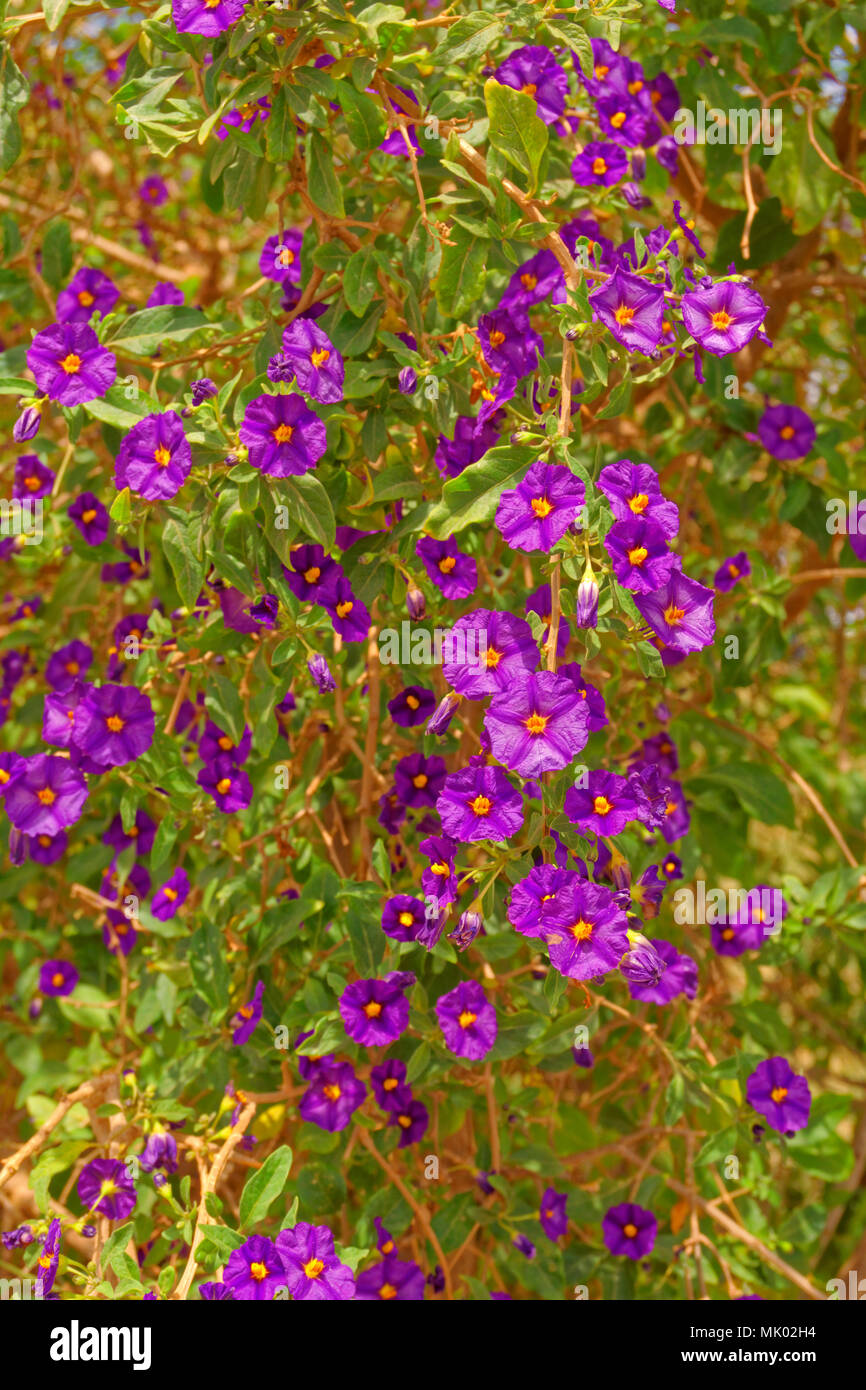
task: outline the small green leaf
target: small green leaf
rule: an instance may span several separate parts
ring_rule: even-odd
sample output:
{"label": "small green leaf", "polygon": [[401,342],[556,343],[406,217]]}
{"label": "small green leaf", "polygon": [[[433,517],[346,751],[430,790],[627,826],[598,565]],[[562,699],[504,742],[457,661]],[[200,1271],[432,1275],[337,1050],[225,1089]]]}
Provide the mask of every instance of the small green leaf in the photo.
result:
{"label": "small green leaf", "polygon": [[489,142],[528,177],[528,192],[533,195],[537,190],[541,161],[548,144],[548,128],[538,116],[536,104],[532,97],[502,84],[491,78],[485,83],[484,92],[489,121]]}
{"label": "small green leaf", "polygon": [[254,1226],[265,1218],[272,1203],[284,1190],[292,1164],[292,1150],[287,1146],[282,1146],[268,1157],[260,1169],[247,1180],[241,1196],[239,1208],[240,1223],[242,1228]]}

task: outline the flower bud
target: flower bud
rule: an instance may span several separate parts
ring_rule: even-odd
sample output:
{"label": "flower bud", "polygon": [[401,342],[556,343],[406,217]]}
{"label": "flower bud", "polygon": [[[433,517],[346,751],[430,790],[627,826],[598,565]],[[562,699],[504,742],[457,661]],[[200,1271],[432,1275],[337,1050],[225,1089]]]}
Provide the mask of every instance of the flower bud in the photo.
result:
{"label": "flower bud", "polygon": [[407,608],[411,620],[418,621],[424,618],[426,611],[426,601],[423,592],[410,582],[407,592]]}
{"label": "flower bud", "polygon": [[321,693],[330,693],[336,689],[336,683],[329,668],[326,660],[321,654],[315,653],[308,660],[307,664],[309,672]]}
{"label": "flower bud", "polygon": [[191,387],[193,406],[197,407],[202,404],[205,399],[217,395],[218,389],[213,381],[208,378],[201,378],[192,382]]}
{"label": "flower bud", "polygon": [[455,930],[448,934],[448,939],[453,941],[459,951],[465,950],[483,930],[483,922],[481,917],[478,913],[471,911],[466,911],[461,914]]}
{"label": "flower bud", "polygon": [[461,697],[452,691],[442,700],[429,721],[425,729],[425,735],[442,736],[447,730],[459,704]]}
{"label": "flower bud", "polygon": [[575,620],[578,627],[587,628],[593,628],[597,627],[599,588],[591,564],[587,565],[577,591],[576,614]]}
{"label": "flower bud", "polygon": [[398,387],[400,392],[405,395],[410,395],[415,392],[417,385],[417,375],[413,368],[409,366],[405,366],[400,371],[398,375]]}
{"label": "flower bud", "polygon": [[38,434],[41,423],[41,405],[28,405],[18,417],[13,427],[13,438],[16,443],[24,442],[33,438]]}

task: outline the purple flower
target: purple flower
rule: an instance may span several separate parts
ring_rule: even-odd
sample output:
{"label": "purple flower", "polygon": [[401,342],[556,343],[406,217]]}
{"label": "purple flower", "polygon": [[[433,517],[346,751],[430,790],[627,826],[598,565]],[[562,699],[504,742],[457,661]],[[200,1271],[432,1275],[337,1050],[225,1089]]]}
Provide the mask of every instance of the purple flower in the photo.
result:
{"label": "purple flower", "polygon": [[279,601],[276,595],[270,593],[266,593],[254,603],[249,606],[249,613],[259,624],[269,630],[275,629],[279,610]]}
{"label": "purple flower", "polygon": [[225,140],[228,136],[231,129],[236,128],[246,133],[253,129],[256,123],[266,121],[270,116],[272,107],[270,98],[266,96],[253,102],[246,102],[240,108],[234,107],[221,117],[216,133],[219,140]]}
{"label": "purple flower", "polygon": [[158,889],[153,898],[150,906],[151,914],[159,920],[164,921],[173,918],[190,893],[190,882],[185,870],[180,866],[174,872],[170,878]]}
{"label": "purple flower", "polygon": [[507,612],[477,609],[458,620],[443,644],[443,676],[458,693],[470,699],[480,699],[499,690],[508,689],[518,671],[533,671],[538,663],[538,651],[529,623]]}
{"label": "purple flower", "polygon": [[276,1240],[276,1249],[283,1265],[286,1283],[293,1300],[314,1300],[343,1301],[353,1299],[355,1292],[355,1280],[350,1268],[340,1262],[335,1252],[333,1234],[327,1226],[314,1226],[305,1222],[298,1222],[295,1226],[280,1232]]}
{"label": "purple flower", "polygon": [[429,578],[441,591],[446,599],[454,601],[468,598],[477,588],[477,567],[474,559],[458,550],[454,537],[442,541],[429,537],[423,537],[417,542],[416,551],[423,564]]}
{"label": "purple flower", "polygon": [[26,837],[27,849],[31,861],[46,865],[54,863],[64,855],[68,845],[68,837],[64,831],[54,837],[43,834],[31,837]]}
{"label": "purple flower", "polygon": [[422,885],[427,895],[438,899],[443,906],[455,901],[457,894],[457,883],[455,871],[455,857],[458,843],[448,835],[429,837],[419,843],[419,851],[430,859],[430,865],[422,871]]}
{"label": "purple flower", "polygon": [[348,580],[343,574],[336,581],[333,594],[324,605],[331,618],[335,630],[345,642],[363,642],[369,630],[371,621],[368,609],[355,595]]}
{"label": "purple flower", "polygon": [[40,390],[63,407],[86,403],[104,395],[117,379],[116,358],[101,345],[94,330],[85,323],[59,323],[49,326],[36,334],[27,353],[27,364]]}
{"label": "purple flower", "polygon": [[666,583],[679,564],[679,557],[669,550],[665,534],[660,526],[645,518],[634,518],[627,521],[616,521],[603,540],[612,562],[614,572],[619,583],[634,593],[643,594],[652,593]]}
{"label": "purple flower", "polygon": [[13,440],[17,443],[29,441],[38,435],[42,418],[42,401],[26,406],[17,418],[13,427]]}
{"label": "purple flower", "polygon": [[45,677],[48,684],[56,691],[63,692],[71,690],[78,681],[85,678],[93,659],[93,652],[91,647],[85,643],[76,639],[55,651],[46,663]]}
{"label": "purple flower", "polygon": [[150,747],[155,733],[155,718],[149,698],[135,689],[114,684],[106,684],[100,687],[90,687],[76,710],[73,728],[73,744],[81,753],[103,768],[122,766],[134,761]]}
{"label": "purple flower", "polygon": [[816,435],[816,427],[808,414],[796,406],[784,404],[767,407],[758,424],[758,433],[762,446],[776,458],[782,460],[794,460],[805,457],[813,446]]}
{"label": "purple flower", "polygon": [[[401,1090],[405,1088],[406,1064],[396,1058],[391,1058],[372,1068],[370,1077],[377,1103],[386,1111],[391,1109],[395,1099]],[[391,1253],[380,1244],[379,1248],[384,1254]]]}
{"label": "purple flower", "polygon": [[250,1001],[237,1010],[231,1021],[236,1025],[232,1035],[232,1041],[234,1045],[239,1046],[245,1044],[250,1038],[262,1016],[263,1004],[264,984],[260,981],[256,986],[253,997]]}
{"label": "purple flower", "polygon": [[411,1090],[407,1087],[400,1087],[394,1096],[393,1103],[389,1107],[388,1125],[400,1128],[399,1148],[403,1149],[423,1138],[429,1126],[429,1112],[423,1103],[412,1096]]}
{"label": "purple flower", "polygon": [[248,0],[172,0],[172,19],[178,33],[189,33],[215,37],[231,27],[243,14]]}
{"label": "purple flower", "polygon": [[602,837],[619,834],[629,822],[637,819],[638,803],[627,778],[601,770],[593,770],[588,774],[586,787],[570,787],[565,796],[564,811],[569,820],[583,833],[591,831]]}
{"label": "purple flower", "polygon": [[401,368],[398,374],[398,389],[402,395],[412,395],[415,391],[417,387],[417,375],[415,371],[412,367],[407,365]]}
{"label": "purple flower", "polygon": [[193,406],[198,407],[207,399],[217,395],[218,389],[215,383],[209,378],[204,377],[193,381],[190,386]]}
{"label": "purple flower", "polygon": [[434,806],[438,797],[444,786],[446,774],[446,765],[443,759],[437,755],[426,758],[422,753],[414,753],[403,758],[397,763],[394,772],[397,793],[402,803],[408,806]]}
{"label": "purple flower", "polygon": [[621,94],[614,91],[598,98],[596,108],[600,129],[611,139],[627,146],[642,145],[648,137],[650,119],[647,112],[631,99],[629,93]]}
{"label": "purple flower", "polygon": [[589,298],[594,318],[602,322],[616,339],[630,351],[651,355],[655,352],[663,335],[664,305],[664,294],[661,288],[650,283],[644,278],[617,268],[605,283],[591,292]]}
{"label": "purple flower", "polygon": [[536,369],[539,356],[544,357],[544,340],[532,330],[527,314],[521,310],[500,308],[480,317],[477,330],[485,362],[494,372],[507,374],[520,379]]}
{"label": "purple flower", "polygon": [[160,207],[168,200],[169,190],[163,179],[158,176],[152,175],[145,178],[139,186],[138,193],[141,200],[153,207]]}
{"label": "purple flower", "polygon": [[547,48],[541,45],[526,45],[512,52],[495,71],[494,76],[499,83],[530,96],[536,101],[538,117],[548,125],[556,123],[563,114],[568,93],[568,76]]}
{"label": "purple flower", "polygon": [[303,233],[292,229],[287,229],[267,239],[262,250],[259,261],[259,267],[263,276],[278,283],[286,285],[300,285],[301,273],[300,256]]}
{"label": "purple flower", "polygon": [[429,719],[434,709],[435,699],[433,692],[423,687],[413,685],[405,688],[388,702],[387,708],[393,721],[401,727],[414,727]]}
{"label": "purple flower", "polygon": [[554,925],[556,914],[564,900],[564,891],[578,876],[572,871],[552,865],[541,864],[532,868],[527,876],[513,886],[507,913],[508,919],[521,934],[530,937],[543,937],[548,927]]}
{"label": "purple flower", "polygon": [[627,919],[611,891],[604,886],[573,878],[557,902],[553,923],[544,932],[552,966],[568,978],[584,980],[596,977],[616,968],[628,948]]}
{"label": "purple flower", "polygon": [[578,628],[596,629],[598,618],[599,587],[590,563],[587,564],[577,590],[576,601],[575,623]]}
{"label": "purple flower", "polygon": [[201,769],[196,778],[199,785],[212,796],[218,807],[223,813],[230,814],[245,809],[250,805],[253,793],[252,785],[248,776],[229,755],[221,755],[206,767]]}
{"label": "purple flower", "polygon": [[233,1298],[240,1301],[272,1301],[277,1293],[287,1287],[287,1278],[285,1266],[277,1247],[269,1238],[254,1234],[241,1246],[231,1253],[223,1271],[224,1284],[231,1289]]}
{"label": "purple flower", "polygon": [[654,988],[659,985],[667,970],[667,962],[651,943],[639,933],[629,932],[630,947],[620,962],[620,970],[630,987]]}
{"label": "purple flower", "polygon": [[628,157],[620,145],[595,141],[588,143],[572,162],[571,171],[576,183],[581,187],[595,186],[610,187],[624,176],[628,167]]}
{"label": "purple flower", "polygon": [[311,1084],[302,1097],[298,1107],[301,1118],[331,1133],[339,1132],[348,1125],[354,1112],[362,1103],[366,1095],[366,1087],[355,1075],[350,1063],[332,1063],[322,1062],[312,1075]]}
{"label": "purple flower", "polygon": [[234,1300],[235,1296],[232,1287],[226,1284],[206,1280],[199,1285],[199,1296],[206,1301],[215,1300],[219,1301]]}
{"label": "purple flower", "polygon": [[56,476],[53,470],[41,462],[37,455],[29,454],[18,457],[13,478],[12,496],[18,498],[44,498],[50,494]]}
{"label": "purple flower", "polygon": [[440,434],[435,455],[436,466],[444,478],[456,477],[470,464],[479,460],[497,442],[499,431],[493,420],[483,420],[460,415],[455,422],[453,441]]}
{"label": "purple flower", "polygon": [[271,476],[282,478],[302,475],[315,467],[327,448],[326,429],[320,418],[306,406],[302,396],[293,394],[276,396],[259,395],[248,404],[239,431],[240,440],[247,446],[250,464]]}
{"label": "purple flower", "polygon": [[192,462],[191,449],[184,432],[182,419],[176,411],[170,410],[162,413],[153,413],[143,418],[125,435],[115,462],[115,485],[119,490],[128,487],[135,493],[150,501],[170,499],[176,495],[189,475]]}
{"label": "purple flower", "polygon": [[125,1164],[116,1159],[104,1158],[91,1161],[82,1170],[78,1178],[77,1189],[80,1200],[88,1211],[93,1210],[113,1220],[123,1220],[132,1212],[137,1202],[136,1190]]}
{"label": "purple flower", "polygon": [[68,759],[54,755],[38,754],[30,758],[21,758],[17,761],[5,786],[4,806],[10,821],[15,828],[29,835],[45,834],[53,837],[78,820],[88,796],[87,784],[81,773]]}
{"label": "purple flower", "polygon": [[307,667],[320,693],[330,693],[336,689],[336,683],[325,658],[321,654],[315,653],[308,659]]}
{"label": "purple flower", "polygon": [[455,946],[458,951],[466,950],[479,935],[484,931],[482,917],[476,912],[467,910],[460,915],[456,928],[448,934],[448,939],[454,942]]}
{"label": "purple flower", "polygon": [[386,1259],[362,1272],[356,1277],[356,1301],[424,1301],[425,1282],[423,1272],[416,1263],[400,1261],[395,1255],[389,1255]]}
{"label": "purple flower", "polygon": [[748,282],[740,280],[728,280],[719,282],[705,281],[696,290],[685,293],[681,301],[681,312],[687,331],[705,350],[716,356],[722,356],[741,350],[761,328],[768,310],[767,304]]}
{"label": "purple flower", "polygon": [[82,267],[74,276],[66,288],[58,294],[56,310],[58,323],[87,323],[95,312],[103,316],[110,313],[119,299],[119,290],[109,277],[97,269]]}
{"label": "purple flower", "polygon": [[438,1021],[448,1048],[454,1055],[476,1061],[483,1059],[493,1047],[496,1039],[498,1027],[495,1006],[487,1000],[480,982],[474,980],[461,981],[454,989],[436,999],[435,1009]]}
{"label": "purple flower", "polygon": [[610,1208],[604,1216],[602,1226],[604,1242],[608,1250],[615,1255],[625,1255],[634,1260],[642,1258],[651,1252],[654,1247],[658,1223],[653,1213],[631,1202],[626,1202]]}
{"label": "purple flower", "polygon": [[79,972],[73,965],[67,962],[58,960],[48,960],[40,967],[39,984],[40,992],[48,996],[57,997],[64,997],[72,993],[79,980]]}
{"label": "purple flower", "polygon": [[806,1077],[794,1073],[787,1060],[779,1055],[758,1064],[747,1080],[746,1096],[748,1103],[764,1117],[771,1128],[781,1133],[792,1134],[808,1126],[811,1103],[811,1093]]}
{"label": "purple flower", "polygon": [[714,575],[714,587],[721,592],[730,592],[740,579],[751,574],[751,567],[746,552],[741,551],[724,561]]}
{"label": "purple flower", "polygon": [[342,575],[341,567],[324,552],[323,548],[317,545],[303,545],[292,548],[290,555],[290,567],[283,570],[286,580],[295,596],[302,600],[332,607],[336,597],[337,582]]}
{"label": "purple flower", "polygon": [[91,492],[84,492],[78,496],[69,507],[67,512],[88,545],[98,545],[105,541],[109,529],[110,521],[107,509]]}
{"label": "purple flower", "polygon": [[554,1241],[567,1232],[568,1220],[566,1209],[567,1203],[567,1194],[558,1192],[552,1187],[547,1187],[543,1195],[540,1206],[539,1219],[545,1233],[550,1240]]}
{"label": "purple flower", "polygon": [[472,842],[482,840],[504,841],[521,829],[523,822],[522,797],[499,767],[472,765],[448,776],[436,804],[445,834],[461,842]]}
{"label": "purple flower", "polygon": [[569,680],[549,670],[526,675],[509,690],[495,695],[486,713],[484,727],[489,737],[491,750],[499,762],[524,777],[538,777],[545,772],[558,770],[569,765],[588,741],[587,707],[575,701],[574,687]]}
{"label": "purple flower", "polygon": [[322,403],[332,404],[342,400],[345,370],[342,357],[326,334],[313,321],[304,318],[294,320],[284,331],[282,339],[282,359],[291,366],[300,389]]}
{"label": "purple flower", "polygon": [[513,273],[501,298],[499,307],[510,311],[517,310],[525,314],[529,307],[550,297],[553,303],[563,302],[565,281],[562,269],[551,251],[544,249],[525,262]]}
{"label": "purple flower", "polygon": [[655,984],[640,984],[629,981],[629,989],[632,998],[645,1002],[665,1004],[682,994],[691,1000],[697,993],[698,975],[697,965],[693,958],[684,953],[680,953],[669,941],[653,938],[650,943],[666,965],[665,971]]}
{"label": "purple flower", "polygon": [[410,972],[392,972],[383,979],[362,979],[346,987],[337,1004],[347,1033],[352,1040],[362,1046],[386,1046],[400,1037],[408,1025],[409,1003],[405,992],[415,983],[415,976]]}
{"label": "purple flower", "polygon": [[146,307],[177,306],[184,303],[184,295],[182,290],[171,282],[159,281],[151,292],[146,302]]}
{"label": "purple flower", "polygon": [[604,698],[599,690],[584,678],[580,664],[575,662],[569,662],[559,667],[557,671],[558,675],[569,680],[581,701],[585,704],[587,716],[587,728],[589,732],[597,731],[608,725]]}
{"label": "purple flower", "polygon": [[177,1143],[173,1135],[162,1128],[158,1128],[149,1135],[144,1148],[139,1158],[141,1168],[148,1173],[160,1168],[170,1174],[176,1171],[178,1165],[177,1156]]}
{"label": "purple flower", "polygon": [[61,1221],[55,1217],[50,1223],[42,1244],[42,1251],[36,1263],[36,1285],[35,1294],[37,1299],[55,1299],[59,1296],[51,1293],[58,1267],[61,1243]]}
{"label": "purple flower", "polygon": [[715,632],[715,623],[713,613],[714,592],[675,569],[665,586],[650,594],[636,596],[635,603],[648,625],[667,646],[679,653],[686,654],[697,651],[713,643]]}
{"label": "purple flower", "polygon": [[512,549],[549,552],[576,521],[585,500],[585,486],[566,466],[539,462],[531,465],[520,484],[514,489],[503,492],[497,508],[495,523],[506,542]]}
{"label": "purple flower", "polygon": [[640,517],[659,526],[668,540],[675,538],[679,528],[679,518],[677,506],[663,497],[655,470],[646,464],[636,464],[624,459],[602,468],[598,481],[598,486],[610,503],[614,517],[619,521],[630,521]]}

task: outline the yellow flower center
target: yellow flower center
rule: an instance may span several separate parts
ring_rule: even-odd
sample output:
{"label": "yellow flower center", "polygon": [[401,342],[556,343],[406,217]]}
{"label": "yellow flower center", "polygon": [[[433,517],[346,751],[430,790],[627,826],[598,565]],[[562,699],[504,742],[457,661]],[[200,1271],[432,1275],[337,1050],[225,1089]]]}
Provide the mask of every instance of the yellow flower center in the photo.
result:
{"label": "yellow flower center", "polygon": [[780,433],[781,438],[787,440],[791,439],[795,432],[793,426],[789,425],[786,425],[781,428]]}
{"label": "yellow flower center", "polygon": [[628,1223],[623,1227],[623,1232],[626,1237],[630,1239],[634,1238],[638,1232],[637,1227],[632,1223]]}
{"label": "yellow flower center", "polygon": [[292,426],[284,423],[277,426],[272,432],[272,437],[277,444],[287,444],[291,442],[294,430]]}
{"label": "yellow flower center", "polygon": [[[412,927],[414,920],[412,913],[405,910],[398,915],[398,921],[403,927]],[[386,1081],[385,1085],[387,1090],[388,1083]]]}
{"label": "yellow flower center", "polygon": [[168,448],[161,445],[154,452],[153,456],[157,464],[161,467],[165,467],[171,462],[171,455]]}
{"label": "yellow flower center", "polygon": [[52,975],[52,985],[56,987],[60,987],[64,981],[63,973],[57,972]]}
{"label": "yellow flower center", "polygon": [[645,510],[650,500],[646,494],[638,493],[631,498],[628,503],[630,510],[635,514],[640,514]]}
{"label": "yellow flower center", "polygon": [[106,727],[112,732],[121,732],[125,726],[125,722],[119,715],[110,715],[105,719]]}
{"label": "yellow flower center", "polygon": [[382,1004],[376,1000],[371,1000],[363,1006],[363,1013],[369,1018],[378,1018],[382,1012]]}
{"label": "yellow flower center", "polygon": [[594,924],[586,921],[580,917],[572,926],[570,930],[575,940],[580,941],[588,940],[592,934]]}
{"label": "yellow flower center", "polygon": [[538,735],[544,733],[549,717],[536,713],[532,713],[524,722],[526,728],[531,735]]}
{"label": "yellow flower center", "polygon": [[405,1129],[409,1128],[412,1124],[412,1120],[410,1116],[402,1113],[398,1118],[398,1124]]}
{"label": "yellow flower center", "polygon": [[439,862],[431,864],[431,872],[440,877],[450,877],[450,870],[448,865],[443,862]]}
{"label": "yellow flower center", "polygon": [[673,603],[669,604],[664,613],[664,619],[667,624],[671,626],[678,626],[681,622],[685,615],[685,611],[677,606]]}
{"label": "yellow flower center", "polygon": [[313,1257],[308,1262],[303,1265],[303,1271],[306,1276],[311,1279],[316,1279],[322,1274],[325,1268],[324,1262],[317,1257]]}
{"label": "yellow flower center", "polygon": [[727,566],[729,574],[732,578],[736,578],[740,576],[740,571],[738,567],[731,562]]}
{"label": "yellow flower center", "polygon": [[612,805],[604,795],[599,795],[593,798],[593,810],[595,814],[602,816],[606,815],[613,809]]}
{"label": "yellow flower center", "polygon": [[611,118],[610,123],[615,129],[619,129],[624,125],[627,118],[627,113],[623,111],[615,113]]}
{"label": "yellow flower center", "polygon": [[536,84],[532,83],[523,84],[521,91],[525,94],[532,96],[536,95]]}
{"label": "yellow flower center", "polygon": [[643,546],[639,546],[627,552],[627,557],[631,566],[640,567],[647,557],[648,553],[647,549]]}
{"label": "yellow flower center", "polygon": [[471,810],[478,816],[484,816],[488,815],[491,809],[492,803],[490,799],[483,795],[479,794],[469,804]]}
{"label": "yellow flower center", "polygon": [[59,360],[59,364],[63,371],[69,375],[77,373],[81,367],[81,359],[76,353],[70,353],[63,359]]}
{"label": "yellow flower center", "polygon": [[387,1300],[395,1299],[397,1296],[397,1289],[392,1285],[388,1283],[382,1285],[379,1295],[380,1299]]}
{"label": "yellow flower center", "polygon": [[341,1097],[341,1088],[336,1084],[328,1084],[323,1089],[323,1093],[329,1101],[336,1102]]}
{"label": "yellow flower center", "polygon": [[326,363],[329,359],[330,353],[328,349],[320,348],[312,351],[310,358],[311,364],[316,368],[318,368]]}
{"label": "yellow flower center", "polygon": [[[253,1262],[250,1266],[250,1273],[252,1277],[256,1282],[260,1282],[267,1278],[269,1273],[267,1265],[262,1262]],[[209,4],[208,7],[214,7]]]}
{"label": "yellow flower center", "polygon": [[485,658],[486,664],[489,668],[496,668],[502,656],[501,652],[490,646],[486,652]]}
{"label": "yellow flower center", "polygon": [[441,573],[450,573],[456,567],[456,558],[452,556],[446,556],[439,562],[438,567]]}
{"label": "yellow flower center", "polygon": [[643,80],[638,79],[628,84],[628,90],[631,95],[636,95],[643,89],[644,85]]}
{"label": "yellow flower center", "polygon": [[780,1104],[787,1098],[788,1092],[788,1088],[779,1086],[781,1087],[775,1087],[771,1092],[771,1098],[775,1103]]}
{"label": "yellow flower center", "polygon": [[469,1028],[477,1019],[477,1015],[469,1010],[463,1010],[458,1018],[459,1026],[464,1030]]}
{"label": "yellow flower center", "polygon": [[406,702],[411,709],[416,710],[419,706],[420,702],[416,696],[408,694]]}
{"label": "yellow flower center", "polygon": [[711,322],[714,329],[722,331],[727,330],[734,321],[732,317],[724,310],[720,310],[711,316]]}
{"label": "yellow flower center", "polygon": [[534,514],[540,519],[545,519],[553,510],[553,504],[545,497],[532,498],[531,505]]}
{"label": "yellow flower center", "polygon": [[90,524],[95,518],[97,514],[95,509],[88,509],[82,513],[81,520],[86,524]]}
{"label": "yellow flower center", "polygon": [[622,326],[630,323],[634,316],[635,309],[630,306],[622,304],[616,310],[614,316],[617,323]]}
{"label": "yellow flower center", "polygon": [[497,348],[503,344],[505,340],[505,333],[500,330],[493,330],[489,336],[490,347]]}
{"label": "yellow flower center", "polygon": [[216,790],[222,795],[227,794],[230,789],[232,784],[230,778],[226,777],[220,779],[216,786]]}
{"label": "yellow flower center", "polygon": [[178,896],[178,891],[168,886],[166,886],[163,890],[165,896],[170,902],[174,902]]}
{"label": "yellow flower center", "polygon": [[597,65],[594,69],[594,75],[596,80],[602,80],[609,72],[609,65]]}
{"label": "yellow flower center", "polygon": [[537,277],[529,273],[525,273],[520,276],[520,282],[527,291],[533,290],[537,285]]}
{"label": "yellow flower center", "polygon": [[320,567],[316,566],[312,566],[303,573],[303,577],[307,583],[311,584],[315,583],[319,580],[321,573]]}
{"label": "yellow flower center", "polygon": [[351,600],[345,600],[337,604],[336,609],[337,615],[342,619],[347,617],[353,609],[355,603]]}
{"label": "yellow flower center", "polygon": [[230,750],[233,746],[233,743],[230,737],[226,735],[222,735],[218,740],[219,747],[226,751]]}
{"label": "yellow flower center", "polygon": [[604,158],[600,157],[596,157],[593,161],[592,168],[592,172],[596,175],[602,175],[606,173],[608,167]]}
{"label": "yellow flower center", "polygon": [[421,789],[427,785],[429,779],[427,775],[423,773],[418,773],[412,780],[414,788]]}

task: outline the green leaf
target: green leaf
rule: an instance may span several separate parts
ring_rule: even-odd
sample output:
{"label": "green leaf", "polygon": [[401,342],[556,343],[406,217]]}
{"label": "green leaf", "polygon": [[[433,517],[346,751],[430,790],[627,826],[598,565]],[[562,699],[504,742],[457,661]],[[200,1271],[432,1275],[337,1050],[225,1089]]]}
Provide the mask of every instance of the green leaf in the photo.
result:
{"label": "green leaf", "polygon": [[343,279],[343,291],[347,306],[356,317],[363,317],[369,307],[371,300],[378,292],[376,276],[376,254],[373,246],[364,246],[352,254],[346,264]]}
{"label": "green leaf", "polygon": [[489,121],[489,142],[528,177],[528,193],[536,193],[542,157],[547,147],[549,137],[547,127],[537,114],[536,104],[532,97],[500,84],[491,77],[485,84],[484,92]]}
{"label": "green leaf", "polygon": [[15,63],[7,43],[0,44],[0,168],[4,172],[10,169],[21,152],[22,142],[17,113],[27,103],[29,96],[29,85]]}
{"label": "green leaf", "polygon": [[191,528],[170,517],[165,523],[162,530],[162,548],[172,570],[183,607],[192,610],[203,585],[206,570],[206,563],[191,535]]}
{"label": "green leaf", "polygon": [[109,510],[109,517],[121,527],[129,526],[131,518],[131,494],[128,486],[117,494]]}
{"label": "green leaf", "polygon": [[457,478],[451,479],[445,484],[442,499],[427,516],[425,530],[438,539],[444,539],[470,525],[484,525],[492,519],[501,494],[506,488],[517,485],[537,452],[525,446],[503,445],[490,450],[482,459],[466,468]]}
{"label": "green leaf", "polygon": [[242,700],[234,683],[226,677],[213,672],[210,678],[205,699],[205,704],[217,725],[231,736],[237,746],[243,738],[246,723]]}
{"label": "green leaf", "polygon": [[312,537],[328,551],[335,545],[336,522],[330,498],[322,483],[311,473],[284,480],[286,506],[291,517],[308,535]]}
{"label": "green leaf", "polygon": [[69,276],[73,263],[74,253],[69,223],[60,219],[51,222],[46,229],[42,241],[42,275],[48,285],[55,290],[59,290]]}
{"label": "green leaf", "polygon": [[239,1208],[240,1226],[245,1229],[254,1226],[265,1218],[272,1203],[283,1191],[291,1169],[293,1156],[290,1148],[284,1145],[269,1156],[260,1169],[247,1180],[241,1196]]}
{"label": "green leaf", "polygon": [[372,908],[365,908],[350,904],[346,918],[346,924],[350,942],[353,960],[360,976],[367,978],[375,977],[380,963],[383,958],[386,940],[379,920],[374,914]]}
{"label": "green leaf", "polygon": [[120,321],[104,345],[112,351],[141,356],[151,355],[165,341],[183,341],[210,324],[200,309],[186,306],[161,306],[142,310]]}
{"label": "green leaf", "polygon": [[306,159],[309,195],[315,205],[332,217],[342,219],[345,215],[342,188],[334,169],[333,149],[319,132],[313,130],[309,136]]}
{"label": "green leaf", "polygon": [[565,44],[577,57],[584,75],[592,78],[594,65],[592,48],[590,38],[586,30],[576,23],[558,16],[555,20],[545,18],[544,25],[553,39]]}
{"label": "green leaf", "polygon": [[284,87],[279,87],[273,99],[270,116],[266,124],[266,145],[267,157],[275,163],[285,162],[291,158],[296,145],[296,118],[287,100]]}
{"label": "green leaf", "polygon": [[447,30],[447,35],[435,50],[436,63],[450,63],[472,59],[495,47],[504,31],[503,25],[499,20],[484,12],[465,15]]}
{"label": "green leaf", "polygon": [[348,82],[335,82],[337,100],[342,110],[349,134],[357,149],[363,151],[375,149],[384,140],[386,132],[386,124],[380,107],[368,93],[358,90]]}
{"label": "green leaf", "polygon": [[760,765],[732,762],[701,775],[699,782],[721,785],[731,789],[748,815],[766,824],[780,824],[790,828],[794,827],[794,804],[787,786],[775,773]]}
{"label": "green leaf", "polygon": [[485,285],[490,246],[488,242],[477,237],[459,224],[452,224],[448,243],[443,247],[440,268],[435,285],[437,304],[444,315],[460,319],[481,299]]}
{"label": "green leaf", "polygon": [[14,395],[26,397],[30,397],[37,393],[34,382],[25,378],[2,376],[0,380],[0,395]]}
{"label": "green leaf", "polygon": [[208,1003],[222,1016],[228,1004],[229,976],[224,954],[222,935],[215,923],[211,921],[199,928],[189,939],[189,963],[195,987]]}

